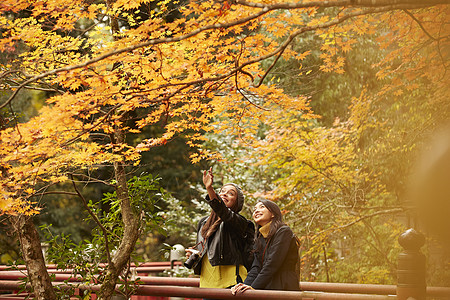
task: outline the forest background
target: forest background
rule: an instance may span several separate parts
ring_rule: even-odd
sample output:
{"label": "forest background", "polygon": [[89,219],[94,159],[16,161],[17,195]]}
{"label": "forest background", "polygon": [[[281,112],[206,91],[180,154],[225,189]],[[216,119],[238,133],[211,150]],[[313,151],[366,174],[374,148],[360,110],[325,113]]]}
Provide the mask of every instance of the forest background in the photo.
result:
{"label": "forest background", "polygon": [[448,238],[450,207],[448,195],[448,139],[440,140],[445,150],[433,148],[435,133],[449,124],[449,1],[304,1],[293,3],[269,1],[138,1],[18,1],[2,0],[0,22],[0,109],[1,233],[0,252],[2,263],[26,263],[34,291],[44,299],[53,299],[63,291],[52,288],[44,266],[32,262],[41,261],[41,241],[50,244],[49,259],[65,267],[71,266],[86,277],[102,272],[100,298],[109,299],[123,271],[131,261],[167,261],[167,246],[176,243],[191,246],[197,220],[208,212],[201,183],[201,170],[213,166],[217,186],[230,181],[240,184],[247,199],[243,214],[249,217],[257,197],[273,198],[283,210],[285,219],[301,241],[301,281],[318,281],[389,284],[396,283],[396,262],[399,251],[398,236],[412,226],[426,235],[427,284],[445,287],[450,281],[449,243]]}

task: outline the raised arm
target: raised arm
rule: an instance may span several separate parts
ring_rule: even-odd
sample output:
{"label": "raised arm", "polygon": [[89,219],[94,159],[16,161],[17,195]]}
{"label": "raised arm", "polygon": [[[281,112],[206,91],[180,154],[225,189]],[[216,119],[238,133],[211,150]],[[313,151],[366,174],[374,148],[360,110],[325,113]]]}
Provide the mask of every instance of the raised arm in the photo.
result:
{"label": "raised arm", "polygon": [[213,181],[212,167],[210,167],[209,170],[204,170],[203,173],[203,182],[207,191],[208,195],[210,199],[214,199],[217,198],[217,195],[212,185],[213,185],[214,179]]}
{"label": "raised arm", "polygon": [[221,219],[225,223],[231,225],[239,234],[244,234],[247,227],[247,221],[244,217],[228,208],[217,193],[215,191],[213,187],[214,178],[211,166],[208,170],[203,171],[203,182],[207,191],[208,195],[206,199],[211,207]]}

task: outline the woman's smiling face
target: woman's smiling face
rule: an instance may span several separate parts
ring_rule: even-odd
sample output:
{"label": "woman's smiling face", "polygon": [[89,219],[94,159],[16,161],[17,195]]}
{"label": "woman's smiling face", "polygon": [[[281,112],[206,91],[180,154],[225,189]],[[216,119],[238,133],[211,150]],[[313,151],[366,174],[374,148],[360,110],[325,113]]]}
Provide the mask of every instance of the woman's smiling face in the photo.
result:
{"label": "woman's smiling face", "polygon": [[237,192],[236,188],[232,185],[224,185],[221,189],[219,193],[220,198],[222,199],[226,206],[226,207],[231,208],[233,207],[237,200],[238,193]]}
{"label": "woman's smiling face", "polygon": [[263,203],[259,202],[255,205],[254,210],[252,216],[256,224],[263,226],[270,222],[274,216],[267,208]]}

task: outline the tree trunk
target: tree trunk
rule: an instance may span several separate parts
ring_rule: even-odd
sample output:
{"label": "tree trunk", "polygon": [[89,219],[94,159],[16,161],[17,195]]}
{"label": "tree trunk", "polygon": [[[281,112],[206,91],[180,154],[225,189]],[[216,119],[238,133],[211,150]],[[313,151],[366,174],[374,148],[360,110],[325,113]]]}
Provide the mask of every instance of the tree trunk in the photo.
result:
{"label": "tree trunk", "polygon": [[23,258],[26,264],[28,275],[34,294],[34,299],[52,300],[57,299],[55,291],[53,287],[46,267],[39,236],[34,224],[31,216],[20,215],[16,216],[12,216],[12,224],[19,239],[21,249]]}
{"label": "tree trunk", "polygon": [[[139,233],[139,223],[138,219],[134,214],[131,205],[130,198],[128,192],[127,180],[124,166],[126,162],[122,161],[114,162],[114,169],[116,182],[116,193],[121,205],[122,218],[124,229],[123,236],[118,248],[108,265],[107,274],[106,272],[105,278],[100,290],[99,299],[110,299],[114,293],[117,281],[120,275],[130,258],[131,254],[134,249]],[[118,39],[117,35],[120,31],[118,21],[116,17],[110,15],[110,25],[114,40]],[[112,141],[117,144],[122,144],[125,140],[125,134],[121,128],[116,128],[116,130]],[[107,0],[107,6],[111,8],[115,0]]]}
{"label": "tree trunk", "polygon": [[[129,195],[125,170],[124,166],[124,162],[115,162],[114,167],[115,177],[117,182],[116,191],[118,199],[120,200],[121,206],[122,219],[124,228],[123,236],[118,248],[116,251],[109,264],[105,278],[101,288],[99,298],[102,299],[110,299],[114,292],[117,280],[123,270],[124,270],[134,248],[139,234],[139,221],[133,212]],[[115,142],[119,144],[124,141],[124,133],[119,129],[116,133],[115,138]]]}

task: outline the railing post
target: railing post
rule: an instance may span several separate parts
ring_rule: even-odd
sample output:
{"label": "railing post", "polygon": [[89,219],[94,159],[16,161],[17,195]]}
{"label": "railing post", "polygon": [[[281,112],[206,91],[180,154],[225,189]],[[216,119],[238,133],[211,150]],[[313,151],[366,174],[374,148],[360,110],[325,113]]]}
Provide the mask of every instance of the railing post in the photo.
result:
{"label": "railing post", "polygon": [[404,249],[398,256],[397,281],[397,300],[426,300],[426,267],[425,256],[420,252],[420,248],[424,245],[425,239],[423,235],[413,229],[409,229],[399,236],[398,240],[400,244]]}

